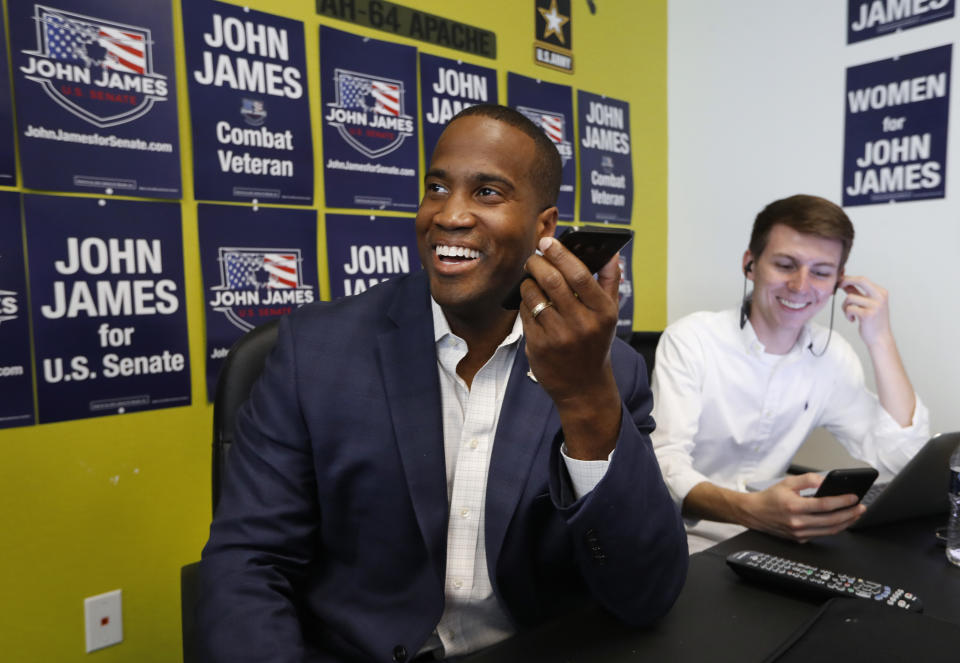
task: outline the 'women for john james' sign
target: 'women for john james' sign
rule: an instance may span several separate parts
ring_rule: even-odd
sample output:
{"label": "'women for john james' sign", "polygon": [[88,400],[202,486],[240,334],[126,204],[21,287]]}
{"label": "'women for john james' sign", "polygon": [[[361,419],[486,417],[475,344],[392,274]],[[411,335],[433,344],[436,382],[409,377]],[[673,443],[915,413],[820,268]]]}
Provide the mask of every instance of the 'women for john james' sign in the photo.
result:
{"label": "'women for john james' sign", "polygon": [[893,200],[912,200],[944,197],[945,193],[950,76],[952,45],[940,47],[854,67],[847,68],[845,105],[846,109],[843,174],[843,204],[847,206],[881,203]]}

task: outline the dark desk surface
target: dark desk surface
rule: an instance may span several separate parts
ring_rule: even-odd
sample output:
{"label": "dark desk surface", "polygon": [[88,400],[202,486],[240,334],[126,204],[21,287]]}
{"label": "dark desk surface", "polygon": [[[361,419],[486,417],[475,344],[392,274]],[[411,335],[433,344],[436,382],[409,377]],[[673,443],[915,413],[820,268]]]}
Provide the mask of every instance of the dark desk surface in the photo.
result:
{"label": "dark desk surface", "polygon": [[925,605],[924,614],[960,624],[960,568],[949,565],[933,534],[943,517],[913,521],[857,532],[846,532],[799,545],[755,532],[747,532],[691,557],[687,582],[671,612],[650,628],[625,627],[595,606],[511,639],[466,659],[471,663],[533,663],[537,662],[592,663],[639,661],[712,661],[760,661],[820,609],[821,602],[743,581],[724,563],[727,553],[750,548],[901,587],[918,595]]}

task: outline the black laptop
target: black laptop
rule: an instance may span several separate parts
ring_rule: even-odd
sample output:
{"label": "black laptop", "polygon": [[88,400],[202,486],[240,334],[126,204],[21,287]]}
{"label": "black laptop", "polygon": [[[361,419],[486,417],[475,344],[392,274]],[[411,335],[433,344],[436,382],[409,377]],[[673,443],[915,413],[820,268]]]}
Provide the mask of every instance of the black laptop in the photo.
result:
{"label": "black laptop", "polygon": [[935,435],[923,446],[903,469],[891,481],[875,483],[861,501],[868,509],[849,529],[861,529],[909,518],[933,515],[946,512],[949,508],[947,496],[949,481],[949,461],[953,451],[960,443],[960,431]]}

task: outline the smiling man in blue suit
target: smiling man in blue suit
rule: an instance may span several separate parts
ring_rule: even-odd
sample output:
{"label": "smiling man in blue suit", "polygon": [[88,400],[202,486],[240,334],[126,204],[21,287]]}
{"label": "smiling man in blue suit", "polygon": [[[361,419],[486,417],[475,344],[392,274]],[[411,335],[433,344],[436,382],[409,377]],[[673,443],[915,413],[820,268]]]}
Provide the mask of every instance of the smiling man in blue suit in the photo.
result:
{"label": "smiling man in blue suit", "polygon": [[[667,612],[681,589],[687,568],[686,538],[678,512],[665,487],[649,440],[651,397],[642,358],[615,337],[619,272],[616,257],[593,279],[583,264],[554,240],[561,164],[557,151],[540,129],[516,111],[500,106],[474,106],[452,120],[434,150],[416,223],[423,272],[386,282],[359,296],[302,307],[281,322],[277,346],[237,423],[238,439],[230,453],[222,496],[202,558],[200,632],[210,661],[422,661],[464,655],[500,641],[517,632],[595,600],[626,623],[647,624]],[[534,278],[524,281],[519,314],[500,305],[525,268]]]}

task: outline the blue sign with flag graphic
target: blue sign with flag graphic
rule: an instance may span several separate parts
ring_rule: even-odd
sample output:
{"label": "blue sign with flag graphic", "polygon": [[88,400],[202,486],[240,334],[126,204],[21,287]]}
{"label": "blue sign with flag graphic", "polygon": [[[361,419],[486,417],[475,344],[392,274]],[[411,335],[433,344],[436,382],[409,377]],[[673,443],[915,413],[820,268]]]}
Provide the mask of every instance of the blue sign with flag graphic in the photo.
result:
{"label": "blue sign with flag graphic", "polygon": [[899,201],[943,198],[945,193],[952,45],[945,46],[848,68],[846,77],[845,134],[843,165],[843,206],[862,205]]}
{"label": "blue sign with flag graphic", "polygon": [[195,198],[210,200],[252,200],[308,205],[313,203],[314,168],[309,106],[307,93],[304,30],[301,22],[212,0],[182,0],[193,142]]}
{"label": "blue sign with flag graphic", "polygon": [[319,299],[317,250],[316,211],[310,210],[201,204],[198,208],[199,243],[206,305],[206,372],[208,397],[212,402],[222,363],[229,349],[245,332],[288,313],[303,305]]}
{"label": "blue sign with flag graphic", "polygon": [[181,195],[171,6],[169,0],[140,0],[135,3],[106,3],[93,0],[51,0],[51,4],[39,4],[29,0],[8,0],[10,28],[21,164],[24,186],[39,189],[109,193],[174,199]]}
{"label": "blue sign with flag graphic", "polygon": [[361,37],[321,25],[320,32],[321,88],[325,195],[327,207],[416,210],[419,196],[416,80],[416,50],[411,47]]}
{"label": "blue sign with flag graphic", "polygon": [[633,185],[629,109],[628,103],[578,90],[578,98],[581,196],[580,217],[585,220],[618,223],[630,223],[633,200]]}
{"label": "blue sign with flag graphic", "polygon": [[381,217],[362,215],[327,214],[325,218],[329,275],[332,299],[358,294],[390,278],[398,277],[421,268],[417,246],[413,217]]}
{"label": "blue sign with flag graphic", "polygon": [[0,185],[9,186],[16,186],[15,144],[13,130],[12,97],[7,56],[5,18],[2,11],[0,11]]}
{"label": "blue sign with flag graphic", "polygon": [[0,428],[30,425],[34,423],[33,384],[30,357],[30,344],[26,280],[23,256],[20,207],[20,195],[15,192],[0,192]]}
{"label": "blue sign with flag graphic", "polygon": [[497,83],[495,70],[420,52],[420,71],[425,161],[428,163],[441,133],[451,119],[464,108],[479,104],[498,104]]}
{"label": "blue sign with flag graphic", "polygon": [[558,201],[559,219],[568,221],[574,219],[574,207],[576,172],[576,165],[572,141],[574,140],[572,94],[569,86],[550,83],[508,72],[507,87],[509,105],[522,113],[542,129],[558,149],[563,163],[562,178]]}
{"label": "blue sign with flag graphic", "polygon": [[186,405],[191,403],[189,356],[185,300],[180,210],[178,204],[37,195],[24,195],[24,207],[33,325],[39,423]]}

